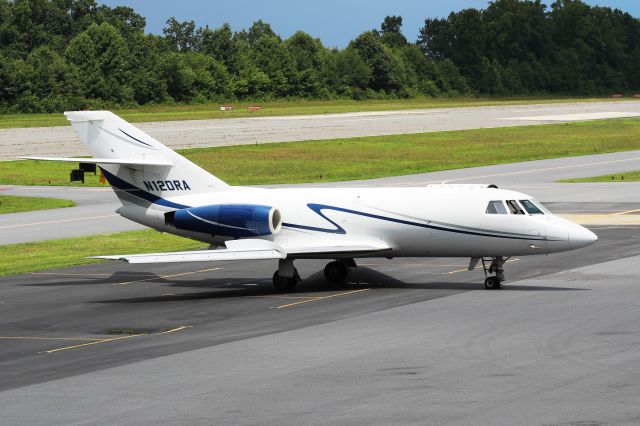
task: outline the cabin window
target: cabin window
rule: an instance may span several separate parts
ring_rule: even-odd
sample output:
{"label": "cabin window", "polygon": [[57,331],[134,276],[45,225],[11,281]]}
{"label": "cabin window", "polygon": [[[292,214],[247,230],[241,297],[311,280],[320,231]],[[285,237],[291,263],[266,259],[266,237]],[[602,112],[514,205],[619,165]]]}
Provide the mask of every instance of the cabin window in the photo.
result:
{"label": "cabin window", "polygon": [[506,203],[509,210],[511,214],[520,215],[525,215],[525,213],[521,207],[519,205],[516,200],[507,200]]}
{"label": "cabin window", "polygon": [[532,201],[528,200],[520,200],[520,203],[528,213],[532,215],[539,214],[544,214]]}
{"label": "cabin window", "polygon": [[490,201],[487,207],[486,212],[488,214],[507,214],[507,211],[505,207],[503,202],[499,200],[494,200],[496,201]]}

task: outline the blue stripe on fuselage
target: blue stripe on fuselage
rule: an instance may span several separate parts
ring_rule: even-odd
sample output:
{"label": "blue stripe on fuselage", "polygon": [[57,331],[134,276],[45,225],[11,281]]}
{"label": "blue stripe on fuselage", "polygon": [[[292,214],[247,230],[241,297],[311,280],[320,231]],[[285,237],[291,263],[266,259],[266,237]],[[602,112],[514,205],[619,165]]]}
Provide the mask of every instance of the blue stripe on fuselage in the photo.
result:
{"label": "blue stripe on fuselage", "polygon": [[189,206],[169,201],[163,198],[143,190],[110,173],[101,167],[100,169],[111,186],[119,190],[145,200],[151,203],[160,205],[171,208],[181,209],[191,207]]}
{"label": "blue stripe on fuselage", "polygon": [[[288,223],[283,223],[282,226],[290,228],[307,230],[311,231],[336,234],[346,234],[345,229],[327,217],[321,210],[332,210],[389,222],[429,229],[462,234],[508,239],[529,240],[546,240],[546,238],[537,236],[531,236],[521,237],[500,235],[487,232],[477,232],[459,229],[455,229],[415,222],[368,213],[344,208],[321,204],[310,203],[306,205],[314,212],[333,225],[335,229],[318,227]],[[177,209],[189,208],[190,206],[172,202],[150,193],[139,188],[110,173],[102,168],[100,168],[105,177],[114,188],[123,191],[154,204]]]}
{"label": "blue stripe on fuselage", "polygon": [[394,218],[333,206],[320,204],[311,203],[307,205],[310,209],[333,225],[336,229],[331,229],[300,225],[287,223],[283,223],[283,226],[298,229],[337,234],[347,234],[344,229],[325,215],[321,210],[332,210],[356,215],[395,223],[412,226],[449,232],[471,235],[510,239],[529,240],[546,240],[546,238],[537,236],[528,236],[524,237],[500,235],[487,232],[478,232],[459,229],[455,229],[415,222]]}

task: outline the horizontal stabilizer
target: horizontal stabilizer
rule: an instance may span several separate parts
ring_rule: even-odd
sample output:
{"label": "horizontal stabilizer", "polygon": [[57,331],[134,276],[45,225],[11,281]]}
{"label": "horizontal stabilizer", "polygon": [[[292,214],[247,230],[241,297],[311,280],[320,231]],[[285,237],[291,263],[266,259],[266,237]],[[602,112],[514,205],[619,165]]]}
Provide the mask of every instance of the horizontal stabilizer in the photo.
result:
{"label": "horizontal stabilizer", "polygon": [[34,160],[68,162],[74,162],[92,164],[109,164],[130,165],[163,166],[169,167],[173,166],[173,162],[165,159],[122,159],[100,158],[83,158],[61,157],[20,157],[23,159]]}

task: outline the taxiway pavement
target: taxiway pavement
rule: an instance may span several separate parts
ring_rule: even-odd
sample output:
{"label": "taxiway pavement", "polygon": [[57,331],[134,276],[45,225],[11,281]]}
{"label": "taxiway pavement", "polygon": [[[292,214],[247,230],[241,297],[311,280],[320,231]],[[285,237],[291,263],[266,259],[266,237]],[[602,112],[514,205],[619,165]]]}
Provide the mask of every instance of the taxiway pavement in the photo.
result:
{"label": "taxiway pavement", "polygon": [[636,309],[640,296],[640,227],[596,227],[600,242],[581,251],[511,260],[506,266],[508,282],[503,291],[482,290],[482,271],[467,272],[465,259],[421,259],[363,260],[344,286],[328,289],[321,276],[321,261],[297,262],[304,281],[294,293],[275,294],[270,283],[271,262],[249,262],[152,266],[110,263],[0,278],[0,402],[3,424],[287,424],[637,424],[640,414],[640,310]]}
{"label": "taxiway pavement", "polygon": [[[573,103],[474,107],[412,110],[295,116],[232,119],[196,120],[165,122],[141,123],[135,125],[171,148],[196,148],[244,144],[252,144],[395,134],[528,125],[571,121],[640,116],[640,101],[636,100],[589,102]],[[84,145],[70,126],[12,129],[0,129],[0,160],[7,160],[25,156],[69,156],[88,155]]]}

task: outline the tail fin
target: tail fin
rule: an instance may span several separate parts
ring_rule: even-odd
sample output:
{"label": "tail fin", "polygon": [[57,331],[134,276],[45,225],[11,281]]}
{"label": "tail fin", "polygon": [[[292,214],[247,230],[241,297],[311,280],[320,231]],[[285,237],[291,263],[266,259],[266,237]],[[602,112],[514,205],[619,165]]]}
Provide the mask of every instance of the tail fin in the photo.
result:
{"label": "tail fin", "polygon": [[64,114],[86,145],[91,155],[96,158],[113,160],[115,164],[99,163],[108,181],[124,201],[123,192],[127,192],[126,199],[131,202],[131,193],[140,190],[148,196],[161,198],[173,196],[203,193],[222,190],[229,186],[225,183],[148,135],[109,111],[73,111]]}

